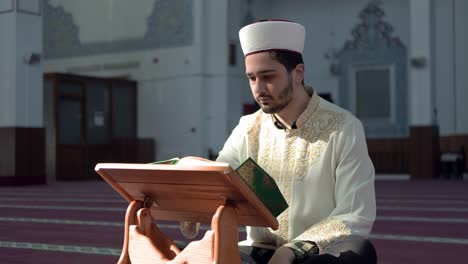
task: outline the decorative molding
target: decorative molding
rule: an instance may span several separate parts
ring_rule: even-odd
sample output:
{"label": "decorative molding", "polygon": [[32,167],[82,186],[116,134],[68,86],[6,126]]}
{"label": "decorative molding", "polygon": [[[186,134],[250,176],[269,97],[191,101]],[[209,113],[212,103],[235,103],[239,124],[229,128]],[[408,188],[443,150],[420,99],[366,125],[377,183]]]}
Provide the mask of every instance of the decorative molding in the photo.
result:
{"label": "decorative molding", "polygon": [[[40,16],[42,15],[42,0],[16,0],[16,9],[18,13],[22,13],[31,15]],[[33,4],[33,3],[37,3],[38,4]]]}
{"label": "decorative molding", "polygon": [[359,14],[360,22],[351,30],[352,40],[346,41],[341,50],[337,51],[337,58],[336,63],[331,65],[331,69],[333,74],[339,75],[339,92],[338,101],[341,106],[348,109],[353,105],[351,101],[355,97],[353,93],[353,74],[356,68],[366,67],[370,68],[375,67],[391,67],[394,71],[394,77],[390,81],[394,83],[395,90],[393,95],[396,101],[396,105],[392,106],[391,111],[394,111],[394,120],[362,120],[367,136],[374,137],[394,137],[408,135],[407,99],[406,83],[407,73],[407,57],[406,48],[398,37],[392,36],[393,28],[391,25],[383,20],[385,13],[381,7],[381,1],[377,0],[371,0]]}
{"label": "decorative molding", "polygon": [[68,54],[72,54],[74,49],[79,50],[81,45],[78,36],[78,28],[74,22],[72,16],[64,10],[64,8],[60,6],[56,7],[51,6],[48,0],[45,0],[43,20],[44,21],[43,26],[44,37],[43,38],[44,55],[45,59],[67,57]]}
{"label": "decorative molding", "polygon": [[394,30],[392,26],[381,19],[386,15],[382,8],[380,8],[381,2],[373,0],[360,12],[359,17],[361,19],[361,23],[355,26],[351,32],[353,39],[346,42],[343,47],[342,51],[358,49],[358,50],[365,49],[392,48],[393,47],[403,47],[402,43],[398,37],[392,37],[391,35]]}
{"label": "decorative molding", "polygon": [[70,57],[83,56],[144,50],[163,48],[168,48],[192,45],[194,37],[193,18],[193,0],[160,0],[155,2],[152,13],[147,19],[147,31],[143,38],[135,38],[120,40],[109,42],[99,42],[84,44],[79,41],[79,28],[75,23],[71,14],[67,13],[62,6],[54,7],[50,5],[49,0],[45,0],[44,11],[44,53],[46,59],[54,59]]}
{"label": "decorative molding", "polygon": [[[4,0],[2,5],[0,5],[0,15],[3,14],[7,13],[14,12],[14,0],[9,0],[11,1],[5,0]],[[9,5],[7,4],[10,3]]]}

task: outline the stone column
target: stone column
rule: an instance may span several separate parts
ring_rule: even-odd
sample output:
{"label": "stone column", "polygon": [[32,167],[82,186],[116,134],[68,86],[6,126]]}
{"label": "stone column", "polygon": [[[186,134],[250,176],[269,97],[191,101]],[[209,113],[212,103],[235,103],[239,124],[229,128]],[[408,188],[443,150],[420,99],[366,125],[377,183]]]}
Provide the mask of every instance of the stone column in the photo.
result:
{"label": "stone column", "polygon": [[410,172],[412,177],[417,178],[434,178],[438,176],[439,172],[439,137],[438,128],[434,122],[435,117],[434,110],[435,101],[433,85],[433,62],[432,51],[433,41],[431,22],[432,5],[431,0],[409,0],[410,39],[409,52],[410,65],[409,72],[409,93],[410,97],[409,108],[411,152]]}
{"label": "stone column", "polygon": [[45,183],[45,134],[43,122],[43,107],[42,48],[42,13],[40,0],[5,0],[0,3],[0,55],[0,185]]}

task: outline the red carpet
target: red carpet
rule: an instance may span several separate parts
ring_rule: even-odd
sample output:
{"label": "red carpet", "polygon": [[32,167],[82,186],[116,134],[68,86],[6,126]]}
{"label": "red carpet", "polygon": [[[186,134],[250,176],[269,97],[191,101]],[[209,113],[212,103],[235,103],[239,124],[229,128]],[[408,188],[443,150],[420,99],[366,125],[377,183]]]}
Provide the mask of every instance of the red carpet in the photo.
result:
{"label": "red carpet", "polygon": [[[48,186],[0,187],[0,263],[115,263],[118,259],[123,237],[123,220],[127,204],[105,182],[63,182]],[[468,182],[442,181],[376,181],[376,187],[378,210],[378,217],[373,230],[371,238],[377,249],[380,263],[465,263],[468,257]],[[182,240],[176,224],[166,222],[159,225],[162,230],[176,240]],[[241,239],[246,235],[241,230]]]}

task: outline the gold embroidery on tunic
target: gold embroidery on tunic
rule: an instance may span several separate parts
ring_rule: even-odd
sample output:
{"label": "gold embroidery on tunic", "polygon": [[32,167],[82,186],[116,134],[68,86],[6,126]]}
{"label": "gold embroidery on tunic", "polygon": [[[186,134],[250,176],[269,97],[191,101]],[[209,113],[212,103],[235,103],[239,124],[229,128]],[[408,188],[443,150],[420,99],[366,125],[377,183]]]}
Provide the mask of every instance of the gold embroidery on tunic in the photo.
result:
{"label": "gold embroidery on tunic", "polygon": [[334,218],[329,218],[331,219],[326,219],[319,223],[315,225],[297,238],[300,240],[314,241],[321,250],[332,242],[342,237],[346,236],[351,235],[351,230],[342,220]]}
{"label": "gold embroidery on tunic", "polygon": [[344,113],[330,110],[319,107],[320,99],[315,93],[311,99],[308,106],[297,122],[300,127],[294,130],[278,130],[273,124],[271,115],[266,115],[261,112],[257,115],[256,122],[249,128],[249,143],[250,155],[256,159],[259,165],[265,169],[275,180],[289,205],[288,209],[278,216],[279,225],[279,229],[275,231],[269,229],[264,231],[265,239],[276,242],[278,246],[283,244],[292,239],[289,233],[289,222],[290,216],[289,212],[293,202],[291,194],[294,180],[302,180],[307,174],[308,168],[314,164],[327,146],[330,137],[332,133],[338,130],[343,126],[345,115]]}
{"label": "gold embroidery on tunic", "polygon": [[253,119],[251,124],[248,124],[248,129],[247,127],[248,133],[249,155],[252,159],[258,162],[259,137],[259,133],[262,121],[263,112],[261,110],[257,111],[255,119],[254,120]]}

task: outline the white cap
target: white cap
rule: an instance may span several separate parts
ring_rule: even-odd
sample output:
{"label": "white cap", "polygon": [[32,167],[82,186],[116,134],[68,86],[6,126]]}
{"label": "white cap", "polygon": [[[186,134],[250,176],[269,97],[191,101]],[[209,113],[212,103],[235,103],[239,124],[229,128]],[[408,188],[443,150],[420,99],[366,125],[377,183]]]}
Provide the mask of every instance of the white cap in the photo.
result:
{"label": "white cap", "polygon": [[239,36],[242,49],[245,56],[255,53],[273,50],[282,50],[296,52],[302,55],[304,47],[305,37],[305,28],[300,24],[288,21],[280,20],[270,20],[268,21],[263,21],[254,23],[243,27],[239,32]]}

